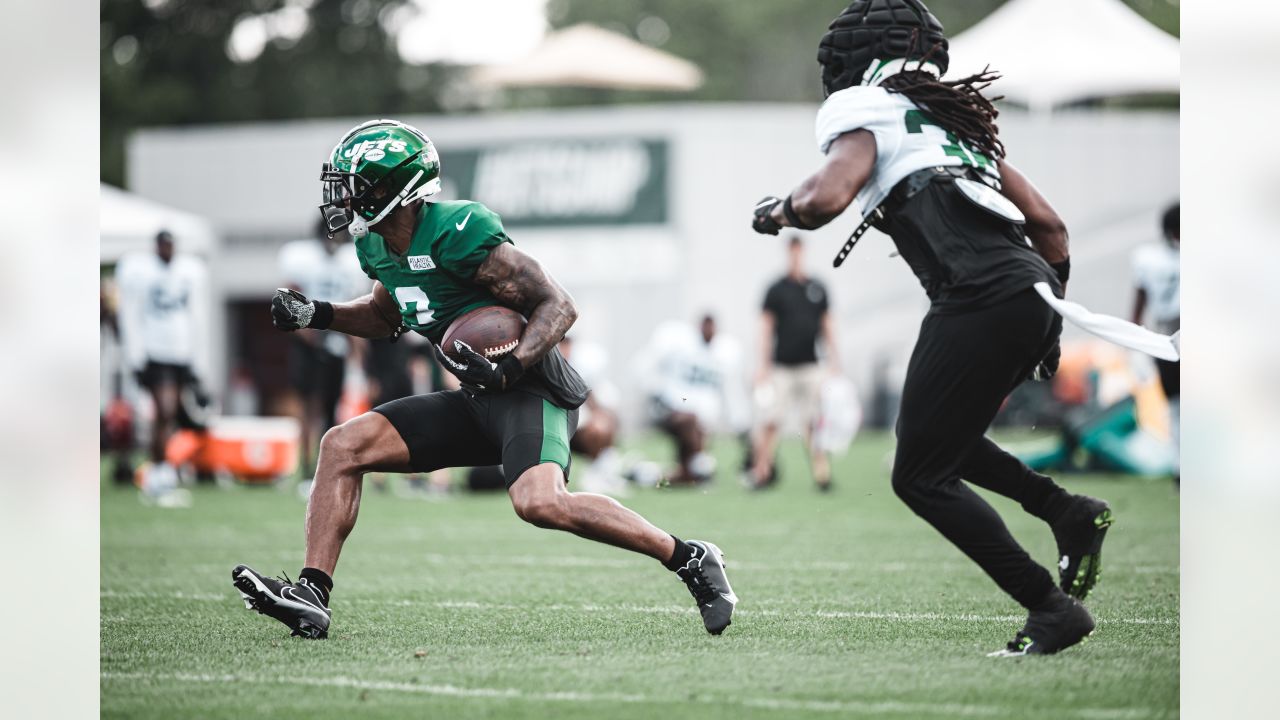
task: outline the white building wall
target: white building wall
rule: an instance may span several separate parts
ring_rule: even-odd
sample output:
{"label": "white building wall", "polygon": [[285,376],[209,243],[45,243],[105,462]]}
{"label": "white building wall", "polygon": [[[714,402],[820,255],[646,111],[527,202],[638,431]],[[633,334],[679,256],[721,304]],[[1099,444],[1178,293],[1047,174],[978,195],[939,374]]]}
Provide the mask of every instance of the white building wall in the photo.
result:
{"label": "white building wall", "polygon": [[[750,209],[762,195],[785,193],[819,164],[812,128],[815,106],[685,104],[455,116],[413,116],[402,118],[426,132],[447,156],[450,147],[482,147],[490,143],[637,136],[668,139],[668,222],[662,225],[508,228],[515,241],[538,257],[577,297],[583,313],[575,332],[604,344],[611,356],[611,375],[624,389],[630,386],[630,361],[659,321],[674,317],[694,320],[703,310],[715,313],[722,328],[754,352],[759,304],[765,287],[783,271],[783,242],[750,232]],[[213,259],[215,290],[225,297],[267,297],[277,283],[274,257],[280,242],[310,234],[318,216],[319,169],[336,139],[359,120],[340,119],[141,131],[130,140],[128,161],[130,190],[213,220],[225,242]],[[1009,111],[999,119],[1010,161],[1030,176],[1064,216],[1072,232],[1073,274],[1069,295],[1096,310],[1126,316],[1132,291],[1128,283],[1128,256],[1135,244],[1158,238],[1158,213],[1178,195],[1178,119],[1176,114],[1072,112],[1037,118]],[[928,301],[889,240],[872,230],[840,271],[829,262],[859,218],[846,216],[810,234],[809,267],[832,291],[845,368],[866,391],[873,361],[881,355],[904,365]]]}

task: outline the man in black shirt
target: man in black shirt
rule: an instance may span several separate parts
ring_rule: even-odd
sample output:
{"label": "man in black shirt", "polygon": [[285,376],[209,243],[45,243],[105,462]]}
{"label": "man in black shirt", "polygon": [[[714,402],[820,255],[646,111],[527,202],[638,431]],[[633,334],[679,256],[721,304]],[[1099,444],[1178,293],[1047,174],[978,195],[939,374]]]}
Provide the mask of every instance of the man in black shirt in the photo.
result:
{"label": "man in black shirt", "polygon": [[840,374],[840,366],[826,289],[820,282],[807,276],[804,269],[803,241],[794,235],[788,246],[788,273],[769,287],[764,300],[761,321],[761,356],[756,380],[757,422],[750,479],[755,489],[766,487],[776,479],[775,456],[778,429],[791,416],[797,417],[803,429],[814,479],[819,490],[826,491],[831,487],[830,461],[827,453],[814,445],[813,431],[818,412],[824,371],[818,362],[817,341],[822,338],[827,373]]}

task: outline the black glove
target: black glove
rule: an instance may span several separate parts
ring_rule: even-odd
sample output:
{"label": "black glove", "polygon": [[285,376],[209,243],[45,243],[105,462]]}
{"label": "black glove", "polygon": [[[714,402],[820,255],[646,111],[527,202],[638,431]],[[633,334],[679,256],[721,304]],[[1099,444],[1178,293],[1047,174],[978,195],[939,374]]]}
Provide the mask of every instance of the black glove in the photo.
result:
{"label": "black glove", "polygon": [[783,202],[779,197],[767,196],[757,203],[754,209],[752,228],[759,234],[777,235],[782,227],[772,216],[772,211]]}
{"label": "black glove", "polygon": [[271,302],[271,312],[274,326],[280,330],[291,331],[308,327],[325,330],[332,323],[333,309],[331,303],[320,301],[311,301],[299,292],[284,288],[277,288]]}
{"label": "black glove", "polygon": [[1059,341],[1055,343],[1049,352],[1040,362],[1033,371],[1029,379],[1037,381],[1046,381],[1054,377],[1058,369],[1061,357],[1061,349]]}
{"label": "black glove", "polygon": [[459,379],[465,388],[479,394],[497,393],[511,387],[523,373],[524,369],[519,360],[509,353],[498,362],[494,363],[475,351],[467,344],[459,340],[454,340],[455,351],[462,357],[462,361],[456,360],[448,355],[437,345],[431,345],[437,361]]}

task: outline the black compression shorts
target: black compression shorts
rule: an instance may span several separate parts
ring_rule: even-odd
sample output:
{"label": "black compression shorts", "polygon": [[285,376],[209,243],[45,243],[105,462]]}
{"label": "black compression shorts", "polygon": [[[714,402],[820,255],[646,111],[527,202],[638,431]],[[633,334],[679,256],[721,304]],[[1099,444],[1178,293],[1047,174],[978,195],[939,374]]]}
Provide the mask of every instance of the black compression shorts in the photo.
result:
{"label": "black compression shorts", "polygon": [[550,462],[559,465],[567,483],[571,465],[569,442],[577,427],[578,411],[563,409],[538,396],[518,389],[498,394],[473,396],[466,390],[445,391],[399,399],[373,408],[391,422],[409,449],[411,469],[416,472],[430,472],[442,468],[502,465],[507,487],[511,486],[525,471],[539,464]]}
{"label": "black compression shorts", "polygon": [[141,386],[152,390],[159,385],[170,384],[181,387],[193,382],[194,378],[190,366],[186,364],[177,364],[148,360],[143,368],[135,373],[136,379]]}

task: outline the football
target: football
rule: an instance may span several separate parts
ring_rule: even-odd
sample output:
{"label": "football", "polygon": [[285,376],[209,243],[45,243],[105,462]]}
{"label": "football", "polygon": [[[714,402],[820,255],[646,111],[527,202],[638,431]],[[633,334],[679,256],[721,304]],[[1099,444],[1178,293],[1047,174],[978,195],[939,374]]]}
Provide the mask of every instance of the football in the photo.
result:
{"label": "football", "polygon": [[505,307],[496,305],[479,308],[457,318],[446,330],[441,345],[442,350],[452,358],[461,359],[454,346],[454,341],[461,341],[488,359],[495,361],[516,348],[527,323],[526,319],[517,312]]}

